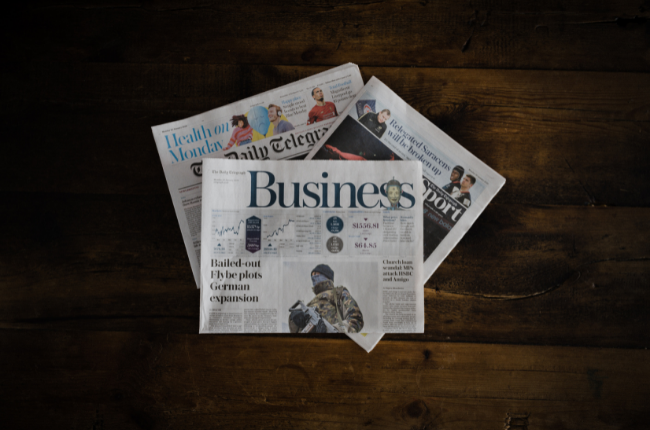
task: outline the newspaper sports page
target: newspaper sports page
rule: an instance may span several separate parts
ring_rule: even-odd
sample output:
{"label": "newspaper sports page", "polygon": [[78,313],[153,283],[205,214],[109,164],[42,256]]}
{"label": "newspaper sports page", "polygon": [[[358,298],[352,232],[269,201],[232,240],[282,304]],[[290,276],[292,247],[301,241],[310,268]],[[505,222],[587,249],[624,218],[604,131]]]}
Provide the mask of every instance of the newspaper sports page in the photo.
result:
{"label": "newspaper sports page", "polygon": [[429,278],[468,230],[496,194],[505,183],[505,179],[462,147],[411,107],[379,80],[373,76],[363,89],[309,154],[306,159],[321,160],[418,160],[422,165],[423,202],[424,282]]}
{"label": "newspaper sports page", "polygon": [[200,333],[262,333],[273,332],[296,333],[422,333],[424,329],[422,214],[422,164],[414,161],[391,162],[287,161],[248,161],[210,158],[203,161],[203,178]]}
{"label": "newspaper sports page", "polygon": [[358,67],[354,64],[349,63],[264,93],[183,120],[152,127],[152,131],[159,153],[194,276],[199,289],[199,266],[201,243],[201,190],[203,158],[260,159],[289,159],[306,154],[322,136],[364,85]]}

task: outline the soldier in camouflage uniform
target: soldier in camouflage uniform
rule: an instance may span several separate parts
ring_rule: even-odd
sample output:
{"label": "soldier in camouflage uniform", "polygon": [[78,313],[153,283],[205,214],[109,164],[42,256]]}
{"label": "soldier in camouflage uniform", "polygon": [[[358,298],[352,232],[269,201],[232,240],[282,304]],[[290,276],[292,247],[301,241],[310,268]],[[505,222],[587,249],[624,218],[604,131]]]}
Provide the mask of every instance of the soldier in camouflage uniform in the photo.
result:
{"label": "soldier in camouflage uniform", "polygon": [[[364,324],[363,320],[363,316],[357,303],[351,295],[347,288],[341,286],[335,287],[333,282],[334,276],[333,270],[327,265],[322,264],[315,267],[311,274],[313,286],[312,289],[316,296],[307,304],[307,307],[315,307],[319,314],[342,333],[359,333],[362,329]],[[290,318],[289,323],[290,330],[293,334],[299,332],[299,328]]]}

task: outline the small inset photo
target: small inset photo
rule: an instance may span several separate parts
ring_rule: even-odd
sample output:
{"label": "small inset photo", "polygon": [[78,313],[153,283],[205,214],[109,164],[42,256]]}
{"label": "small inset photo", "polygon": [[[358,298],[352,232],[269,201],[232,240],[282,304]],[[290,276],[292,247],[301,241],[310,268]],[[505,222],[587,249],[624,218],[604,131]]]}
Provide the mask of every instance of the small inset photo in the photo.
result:
{"label": "small inset photo", "polygon": [[285,262],[283,266],[283,277],[285,284],[282,289],[281,311],[286,310],[286,314],[281,316],[283,332],[292,333],[359,333],[371,327],[378,328],[379,267],[376,262],[353,263],[343,262],[331,262],[327,264],[316,261],[311,263],[302,261],[300,262]]}

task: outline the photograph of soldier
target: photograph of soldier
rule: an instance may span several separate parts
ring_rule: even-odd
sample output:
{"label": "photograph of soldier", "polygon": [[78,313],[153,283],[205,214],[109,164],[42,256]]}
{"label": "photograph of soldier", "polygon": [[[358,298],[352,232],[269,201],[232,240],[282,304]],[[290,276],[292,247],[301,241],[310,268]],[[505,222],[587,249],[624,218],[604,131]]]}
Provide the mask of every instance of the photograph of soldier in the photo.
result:
{"label": "photograph of soldier", "polygon": [[324,102],[324,95],[322,89],[317,87],[311,91],[312,96],[316,102],[316,105],[312,108],[308,114],[309,119],[308,120],[307,125],[322,121],[328,119],[338,116],[338,113],[335,104],[332,102]]}
{"label": "photograph of soldier", "polygon": [[269,120],[274,126],[273,131],[273,135],[277,135],[289,131],[294,130],[294,126],[287,121],[282,119],[282,111],[280,107],[274,104],[270,104],[268,107],[268,114]]}
{"label": "photograph of soldier", "polygon": [[234,115],[231,120],[233,131],[230,139],[227,146],[223,150],[227,150],[234,146],[238,146],[247,144],[252,142],[253,132],[253,128],[249,124],[247,119],[245,115]]}
{"label": "photograph of soldier", "polygon": [[473,175],[467,174],[462,180],[460,189],[450,195],[466,207],[469,208],[471,204],[471,195],[469,189],[476,183],[476,179]]}
{"label": "photograph of soldier", "polygon": [[[312,289],[315,296],[306,306],[310,308],[315,308],[322,318],[328,322],[333,326],[341,333],[360,333],[364,325],[363,315],[358,305],[346,287],[342,286],[334,287],[334,271],[327,265],[323,264],[319,264],[311,271]],[[292,312],[289,318],[289,331],[292,333],[298,333],[304,327],[304,323],[299,312]]]}
{"label": "photograph of soldier", "polygon": [[386,208],[386,210],[400,210],[399,205],[399,201],[401,197],[402,191],[401,185],[399,181],[398,181],[393,178],[387,183],[386,187],[386,191],[387,197],[390,203],[390,207]]}
{"label": "photograph of soldier", "polygon": [[385,132],[387,128],[386,122],[391,116],[390,110],[384,109],[378,113],[370,112],[365,114],[359,118],[359,122],[362,124],[377,137],[381,138]]}
{"label": "photograph of soldier", "polygon": [[452,171],[450,177],[451,182],[443,187],[441,188],[445,191],[450,195],[457,190],[459,190],[461,186],[460,180],[464,173],[464,168],[461,166],[455,166]]}

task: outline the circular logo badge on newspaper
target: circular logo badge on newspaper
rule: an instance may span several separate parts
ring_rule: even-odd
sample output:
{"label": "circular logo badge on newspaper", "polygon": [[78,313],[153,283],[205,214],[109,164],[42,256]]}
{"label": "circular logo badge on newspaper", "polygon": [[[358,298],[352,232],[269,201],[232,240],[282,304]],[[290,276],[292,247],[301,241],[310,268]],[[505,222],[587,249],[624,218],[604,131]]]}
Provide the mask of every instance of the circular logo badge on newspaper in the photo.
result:
{"label": "circular logo badge on newspaper", "polygon": [[336,216],[332,216],[327,220],[326,225],[327,228],[330,233],[336,234],[342,231],[344,226],[343,220],[340,217]]}
{"label": "circular logo badge on newspaper", "polygon": [[326,245],[327,248],[330,253],[338,253],[342,251],[343,247],[343,243],[342,239],[336,236],[332,236],[327,240]]}

